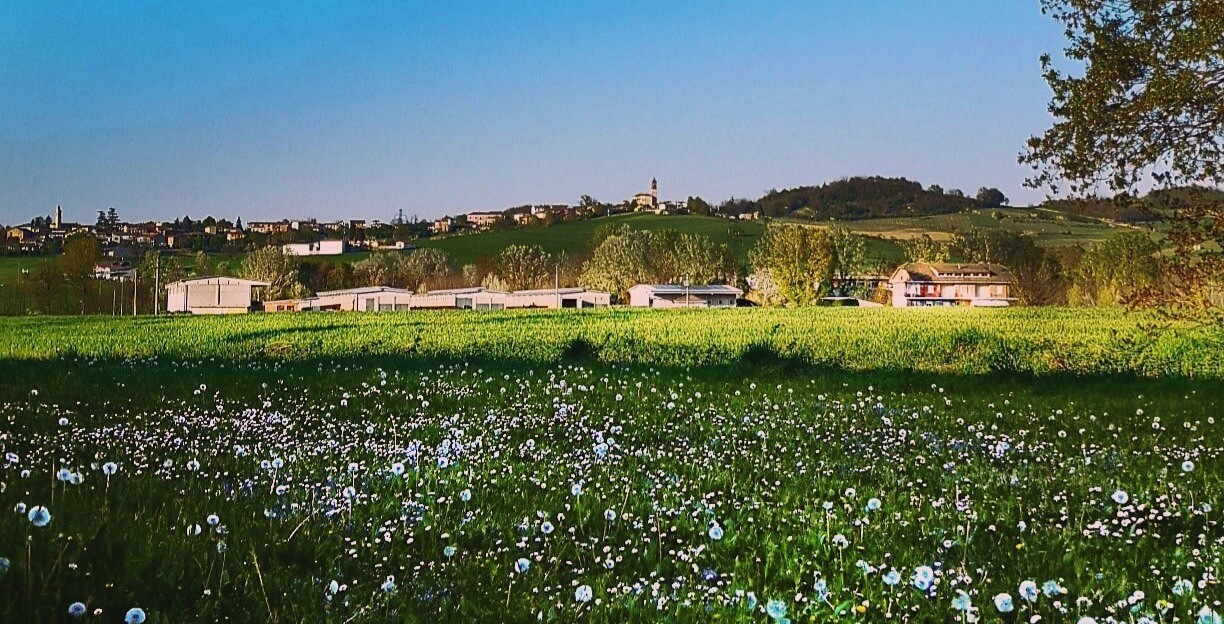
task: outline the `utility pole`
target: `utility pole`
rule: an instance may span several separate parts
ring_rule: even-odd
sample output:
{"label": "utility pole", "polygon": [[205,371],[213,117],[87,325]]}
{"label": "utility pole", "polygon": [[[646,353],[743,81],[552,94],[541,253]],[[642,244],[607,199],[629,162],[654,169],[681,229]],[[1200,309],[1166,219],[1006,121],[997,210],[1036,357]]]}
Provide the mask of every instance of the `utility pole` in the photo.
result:
{"label": "utility pole", "polygon": [[137,307],[138,299],[137,301],[138,285],[138,274],[136,270],[133,270],[133,294],[132,315],[134,318],[137,314]]}
{"label": "utility pole", "polygon": [[154,301],[154,316],[158,315],[160,311],[160,292],[159,288],[160,276],[160,251],[157,251],[155,266],[155,284],[153,293]]}

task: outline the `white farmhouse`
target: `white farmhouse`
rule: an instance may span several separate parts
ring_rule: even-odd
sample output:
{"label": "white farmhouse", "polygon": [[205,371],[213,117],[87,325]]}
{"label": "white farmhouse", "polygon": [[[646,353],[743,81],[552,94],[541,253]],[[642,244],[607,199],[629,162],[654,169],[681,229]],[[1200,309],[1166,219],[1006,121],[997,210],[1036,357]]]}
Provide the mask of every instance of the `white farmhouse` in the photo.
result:
{"label": "white farmhouse", "polygon": [[229,277],[207,277],[174,282],[166,285],[167,295],[167,311],[172,313],[213,314],[223,314],[244,313],[250,311],[254,300],[254,289],[268,287],[270,283]]}
{"label": "white farmhouse", "polygon": [[681,308],[696,307],[700,308],[715,307],[735,307],[737,299],[743,295],[743,290],[732,286],[722,285],[690,286],[670,284],[665,285],[639,284],[629,288],[630,307],[673,308]]}

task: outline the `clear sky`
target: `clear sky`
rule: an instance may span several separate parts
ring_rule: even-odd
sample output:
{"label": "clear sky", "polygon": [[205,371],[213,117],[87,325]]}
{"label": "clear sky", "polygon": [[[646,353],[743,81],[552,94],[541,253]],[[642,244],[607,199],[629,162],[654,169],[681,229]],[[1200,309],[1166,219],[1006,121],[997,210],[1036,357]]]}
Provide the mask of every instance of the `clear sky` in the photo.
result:
{"label": "clear sky", "polygon": [[532,203],[575,203],[581,194],[617,202],[645,189],[654,175],[663,199],[757,197],[771,189],[817,184],[851,175],[899,176],[972,193],[982,186],[998,186],[1018,205],[1043,197],[1021,186],[1027,170],[1015,162],[1025,139],[1050,124],[1038,57],[1062,48],[1061,29],[1031,0],[967,0],[523,2],[110,2],[8,2],[0,19],[0,223],[23,222],[62,203],[66,219],[92,222],[96,211],[113,205],[126,220],[213,216],[249,220],[286,217],[391,219],[397,209],[424,217]]}

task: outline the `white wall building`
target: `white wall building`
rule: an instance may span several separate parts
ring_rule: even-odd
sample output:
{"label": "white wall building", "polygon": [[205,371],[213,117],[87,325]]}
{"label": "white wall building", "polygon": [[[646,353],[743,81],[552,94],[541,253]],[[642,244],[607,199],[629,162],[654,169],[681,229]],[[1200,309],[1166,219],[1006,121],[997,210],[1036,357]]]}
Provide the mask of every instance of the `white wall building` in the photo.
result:
{"label": "white wall building", "polygon": [[552,309],[563,308],[579,309],[609,306],[611,297],[609,293],[575,288],[529,290],[510,292],[489,290],[478,287],[440,290],[423,293],[414,293],[407,290],[380,286],[321,292],[314,296],[297,301],[295,306],[289,306],[287,302],[278,302],[277,311],[299,310],[304,311],[397,311],[435,309],[465,309],[488,310],[544,308]]}
{"label": "white wall building", "polygon": [[505,301],[505,307],[509,309],[522,308],[546,308],[550,309],[608,307],[611,299],[610,293],[579,288],[563,288],[559,289],[546,289],[514,291],[506,294]]}
{"label": "white wall building", "polygon": [[255,297],[254,289],[268,287],[270,283],[229,277],[209,277],[174,282],[165,286],[167,293],[167,311],[172,313],[179,312],[186,312],[194,314],[223,314],[244,313],[250,311]]}
{"label": "white wall building", "polygon": [[323,310],[346,311],[360,311],[364,312],[406,310],[410,309],[413,293],[409,290],[387,287],[378,286],[319,292],[313,297],[300,300],[297,307],[301,311],[318,311]]}
{"label": "white wall building", "polygon": [[744,293],[741,289],[726,285],[689,286],[672,284],[664,285],[639,284],[629,288],[630,306],[635,307],[667,308],[710,307],[735,307],[736,301]]}
{"label": "white wall building", "polygon": [[314,243],[294,243],[282,245],[282,249],[284,253],[300,256],[339,255],[344,254],[347,250],[347,246],[345,240],[322,240]]}

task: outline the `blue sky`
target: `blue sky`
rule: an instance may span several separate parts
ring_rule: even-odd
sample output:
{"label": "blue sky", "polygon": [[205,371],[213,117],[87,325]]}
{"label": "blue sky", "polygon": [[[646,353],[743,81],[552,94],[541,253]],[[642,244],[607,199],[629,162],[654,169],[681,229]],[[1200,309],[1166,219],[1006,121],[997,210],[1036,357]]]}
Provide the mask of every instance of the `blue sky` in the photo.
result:
{"label": "blue sky", "polygon": [[278,217],[390,219],[398,208],[425,217],[533,203],[573,203],[584,193],[609,202],[639,193],[657,175],[664,199],[699,195],[712,202],[856,175],[900,176],[973,193],[979,186],[998,186],[1017,204],[1041,200],[1041,193],[1021,187],[1027,170],[1015,162],[1025,139],[1050,124],[1038,57],[1061,49],[1061,29],[1031,0],[859,1],[853,2],[538,2],[249,3],[25,2],[7,6],[0,21],[0,223],[14,223],[63,205],[68,219],[87,221],[110,205],[128,220],[210,215],[248,220]]}

